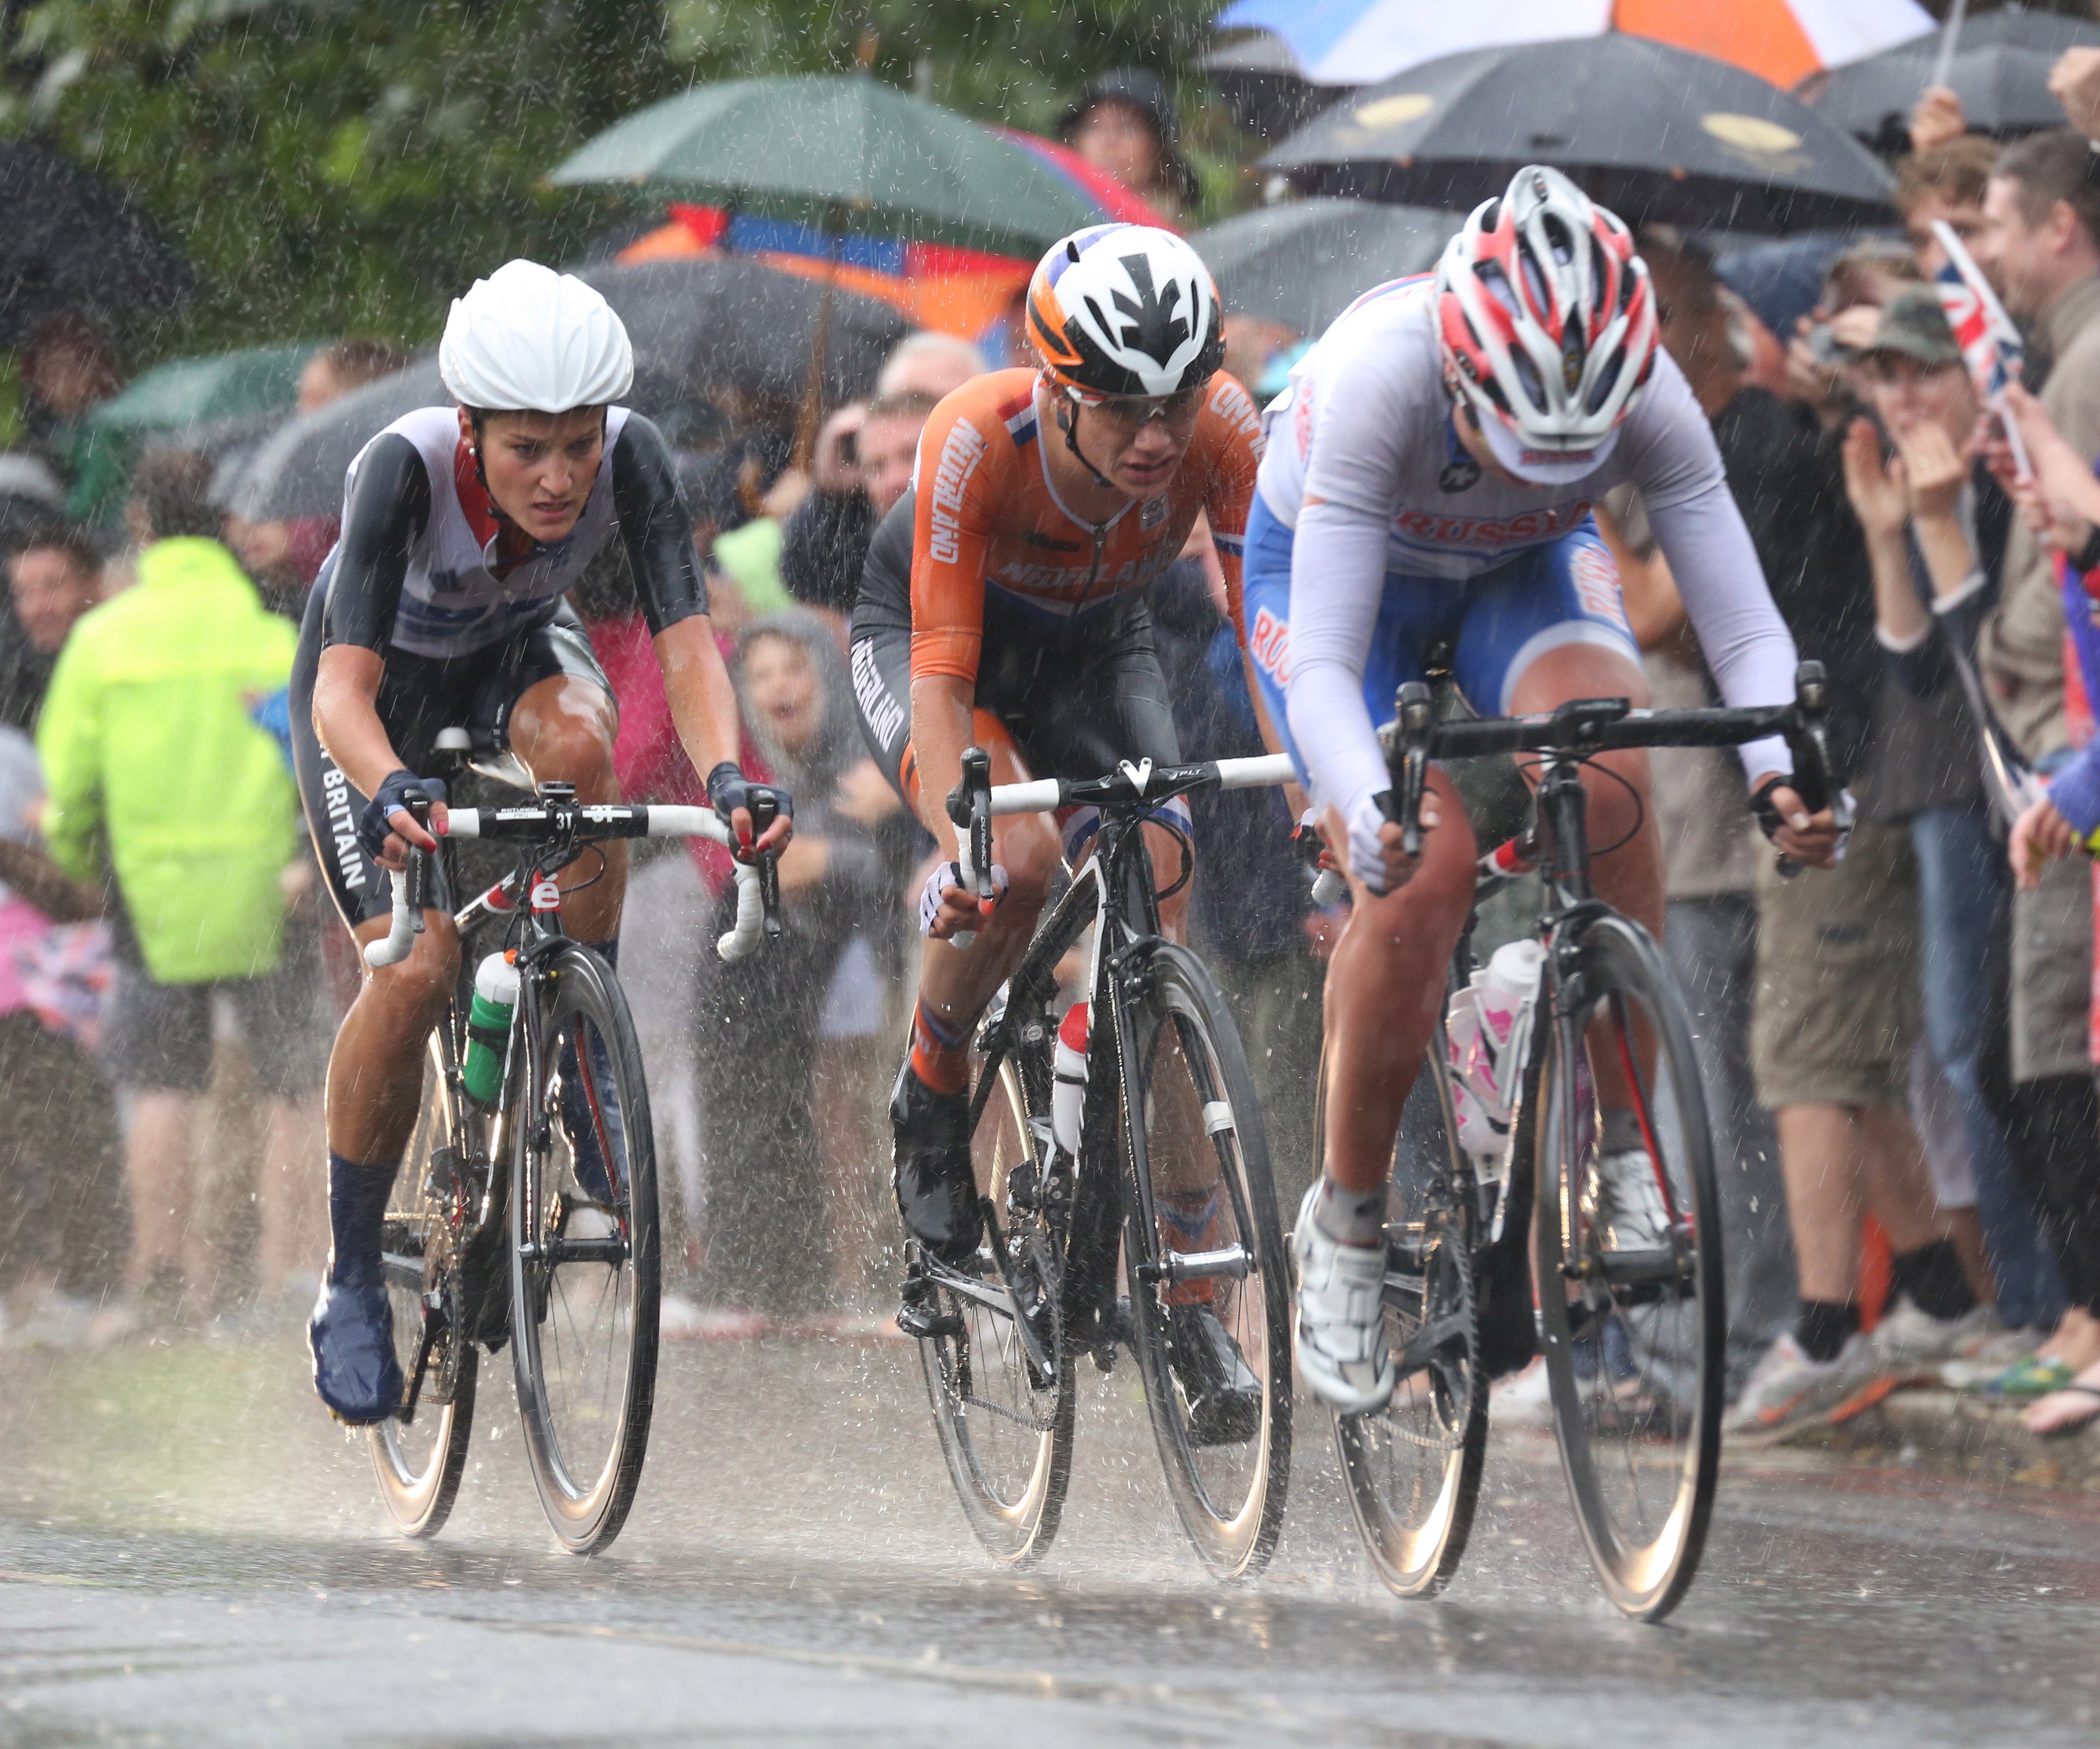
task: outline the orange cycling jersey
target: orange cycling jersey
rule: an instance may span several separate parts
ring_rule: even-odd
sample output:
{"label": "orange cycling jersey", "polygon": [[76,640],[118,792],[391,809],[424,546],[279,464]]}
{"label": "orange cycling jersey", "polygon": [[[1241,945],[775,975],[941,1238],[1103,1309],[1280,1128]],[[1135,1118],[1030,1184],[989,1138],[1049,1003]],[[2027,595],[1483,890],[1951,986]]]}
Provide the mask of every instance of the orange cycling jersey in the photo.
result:
{"label": "orange cycling jersey", "polygon": [[1042,456],[1033,370],[1016,368],[979,377],[942,400],[924,427],[918,454],[911,584],[911,674],[977,679],[988,592],[1048,627],[1061,628],[1144,585],[1180,555],[1199,511],[1206,513],[1225,575],[1230,617],[1243,641],[1241,594],[1242,547],[1263,443],[1256,410],[1243,388],[1222,371],[1212,379],[1184,458],[1171,479],[1154,496],[1130,501],[1100,526],[1075,516],[1061,504]]}

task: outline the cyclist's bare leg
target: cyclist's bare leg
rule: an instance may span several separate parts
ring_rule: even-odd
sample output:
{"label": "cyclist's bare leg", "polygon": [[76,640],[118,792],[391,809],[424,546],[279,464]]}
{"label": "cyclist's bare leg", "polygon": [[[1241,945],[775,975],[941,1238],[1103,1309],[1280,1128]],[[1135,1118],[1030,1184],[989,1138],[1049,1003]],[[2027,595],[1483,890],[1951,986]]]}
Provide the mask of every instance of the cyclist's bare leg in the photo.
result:
{"label": "cyclist's bare leg", "polygon": [[[450,915],[431,908],[425,912],[426,931],[416,938],[409,958],[394,966],[366,970],[361,988],[336,1036],[327,1080],[326,1126],[330,1151],[346,1161],[374,1164],[396,1161],[404,1151],[420,1107],[426,1042],[453,993],[459,966],[459,942]],[[391,918],[382,916],[361,924],[355,932],[360,947],[387,935]]]}
{"label": "cyclist's bare leg", "polygon": [[1401,1111],[1445,1005],[1447,966],[1472,903],[1476,843],[1456,791],[1443,771],[1432,769],[1427,786],[1438,802],[1439,823],[1423,837],[1422,858],[1408,884],[1378,895],[1352,877],[1352,910],[1330,961],[1325,992],[1326,1047],[1326,1156],[1327,1173],[1342,1190],[1365,1195],[1384,1187]]}
{"label": "cyclist's bare leg", "polygon": [[[615,767],[614,749],[617,727],[616,709],[608,693],[591,682],[572,676],[554,676],[537,682],[519,696],[510,714],[510,744],[538,782],[558,781],[575,784],[579,801],[587,804],[615,803],[622,800]],[[606,858],[602,876],[574,891],[563,903],[563,925],[568,934],[580,941],[597,944],[612,940],[618,934],[629,868],[628,846],[615,841],[599,846]],[[589,853],[563,877],[564,885],[589,881],[597,863]]]}
{"label": "cyclist's bare leg", "polygon": [[[1651,800],[1648,762],[1645,750],[1632,749],[1597,755],[1583,771],[1594,886],[1599,899],[1643,925],[1659,942],[1664,931],[1665,890],[1660,834]],[[1514,715],[1548,712],[1573,698],[1626,697],[1639,708],[1648,702],[1644,676],[1631,658],[1590,644],[1568,644],[1546,651],[1526,669],[1511,691],[1511,711]],[[1600,1021],[1591,1028],[1591,1068],[1600,1110],[1624,1112],[1634,1107],[1634,1095],[1607,1022]],[[1635,1014],[1635,1053],[1646,1080],[1655,1059],[1655,1043],[1644,1014]],[[1541,772],[1529,764],[1524,775],[1535,787]]]}

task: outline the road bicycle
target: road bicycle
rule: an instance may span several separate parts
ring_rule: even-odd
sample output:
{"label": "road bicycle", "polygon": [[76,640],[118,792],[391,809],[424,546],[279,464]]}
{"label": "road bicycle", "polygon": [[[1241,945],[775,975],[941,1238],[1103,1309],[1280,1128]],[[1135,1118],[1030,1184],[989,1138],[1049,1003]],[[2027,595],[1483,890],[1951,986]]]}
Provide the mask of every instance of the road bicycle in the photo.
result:
{"label": "road bicycle", "polygon": [[[1723,1401],[1725,1318],[1720,1212],[1710,1133],[1686,1005],[1653,937],[1594,895],[1581,766],[1608,749],[1728,745],[1782,735],[1791,748],[1796,792],[1815,810],[1836,793],[1824,726],[1825,684],[1820,664],[1802,664],[1793,704],[1754,709],[1635,710],[1624,698],[1571,700],[1548,715],[1438,722],[1432,689],[1418,681],[1400,689],[1395,722],[1382,732],[1395,775],[1395,813],[1410,855],[1420,847],[1418,811],[1429,762],[1502,754],[1538,755],[1535,814],[1528,832],[1479,859],[1475,906],[1450,966],[1447,992],[1464,989],[1476,965],[1471,942],[1480,903],[1534,868],[1544,881],[1538,939],[1546,952],[1507,1140],[1498,1157],[1479,1158],[1458,1145],[1446,1035],[1440,1022],[1400,1125],[1387,1234],[1386,1319],[1401,1383],[1383,1413],[1332,1419],[1353,1515],[1375,1570],[1402,1596],[1433,1593],[1457,1570],[1475,1513],[1487,1436],[1489,1380],[1522,1365],[1542,1347],[1560,1455],[1584,1541],[1607,1595],[1627,1615],[1658,1620],[1683,1599],[1700,1561],[1715,1490]],[[1641,1252],[1606,1249],[1596,1226],[1600,1086],[1628,1093],[1668,1211],[1666,1247]]]}
{"label": "road bicycle", "polygon": [[[710,808],[577,803],[572,785],[545,782],[530,805],[452,810],[436,855],[414,850],[394,887],[390,933],[364,950],[375,968],[405,959],[430,908],[452,911],[456,901],[456,841],[480,839],[521,846],[512,870],[452,915],[462,945],[458,987],[427,1048],[421,1111],[384,1220],[383,1265],[405,1393],[395,1414],[368,1429],[381,1491],[395,1525],[411,1536],[435,1535],[450,1513],[464,1467],[474,1408],[479,1351],[510,1345],[527,1455],[547,1520],[564,1549],[588,1555],[611,1544],[631,1508],[642,1471],[653,1404],[660,1310],[661,1242],[650,1106],[635,1027],[614,970],[599,954],[562,933],[561,900],[598,874],[562,887],[558,877],[607,842],[640,837],[701,837],[728,845],[730,835]],[[777,874],[770,855],[735,866],[736,922],[717,944],[724,959],[739,958],[776,932]],[[506,1025],[474,1006],[477,956],[498,950],[515,973],[516,998]],[[452,771],[464,764],[465,731],[448,730],[437,741]],[[427,824],[428,798],[412,794],[410,811]],[[468,1060],[479,1049],[486,1072],[470,1077]],[[576,1132],[595,1142],[579,1155]]]}
{"label": "road bicycle", "polygon": [[[992,818],[1074,806],[1099,810],[1100,831],[975,1033],[976,1079],[970,1113],[985,1235],[969,1265],[955,1269],[913,1248],[914,1288],[932,1300],[936,1333],[920,1340],[922,1367],[946,1462],[973,1532],[996,1557],[1017,1567],[1041,1558],[1057,1531],[1070,1475],[1078,1357],[1110,1371],[1122,1345],[1134,1353],[1176,1513],[1201,1559],[1221,1579],[1258,1572],[1275,1546],[1286,1492],[1291,1434],[1288,1285],[1266,1143],[1241,1041],[1217,987],[1196,955],[1161,936],[1158,904],[1193,872],[1187,837],[1156,811],[1171,799],[1203,789],[1280,784],[1292,775],[1283,757],[1170,766],[1125,763],[1107,777],[992,787],[988,757],[970,749],[948,812],[963,833],[963,881],[989,898]],[[1060,992],[1066,957],[1084,944],[1086,1027],[1077,1152],[1057,1140],[1057,1040],[1077,1030]],[[1161,825],[1180,840],[1183,872],[1167,895],[1157,894],[1145,824]]]}

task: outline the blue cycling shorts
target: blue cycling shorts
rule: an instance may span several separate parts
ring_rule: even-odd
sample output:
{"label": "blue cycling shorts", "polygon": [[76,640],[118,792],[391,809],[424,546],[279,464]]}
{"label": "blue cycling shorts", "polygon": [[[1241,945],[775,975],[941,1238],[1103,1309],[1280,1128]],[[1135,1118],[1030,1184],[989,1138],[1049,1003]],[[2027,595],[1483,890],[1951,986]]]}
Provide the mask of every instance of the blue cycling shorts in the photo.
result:
{"label": "blue cycling shorts", "polygon": [[[1436,643],[1452,643],[1454,675],[1469,704],[1480,714],[1507,714],[1517,682],[1540,655],[1568,643],[1586,643],[1612,650],[1639,665],[1639,650],[1624,613],[1616,563],[1589,519],[1550,545],[1531,550],[1467,581],[1389,572],[1368,654],[1363,696],[1374,724],[1392,720],[1396,690],[1403,682],[1423,678],[1423,656]],[[1289,733],[1285,696],[1289,678],[1289,625],[1294,531],[1277,519],[1256,494],[1246,534],[1243,596],[1247,640],[1271,720],[1304,776],[1305,766]]]}

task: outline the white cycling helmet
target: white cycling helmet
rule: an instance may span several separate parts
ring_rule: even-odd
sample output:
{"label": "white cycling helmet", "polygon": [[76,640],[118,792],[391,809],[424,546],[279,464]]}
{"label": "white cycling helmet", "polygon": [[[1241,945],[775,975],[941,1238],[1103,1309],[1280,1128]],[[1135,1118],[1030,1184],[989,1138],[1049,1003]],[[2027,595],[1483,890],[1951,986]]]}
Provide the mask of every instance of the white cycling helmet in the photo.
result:
{"label": "white cycling helmet", "polygon": [[1163,396],[1202,383],[1221,366],[1224,353],[1221,311],[1216,286],[1207,266],[1185,239],[1159,227],[1110,223],[1075,232],[1053,246],[1038,264],[1027,300],[1029,334],[1053,382],[1086,399]]}
{"label": "white cycling helmet", "polygon": [[1617,431],[1653,367],[1658,340],[1656,302],[1628,227],[1552,168],[1532,165],[1518,171],[1502,197],[1481,204],[1447,245],[1436,272],[1438,332],[1443,352],[1497,459],[1518,476],[1541,484],[1562,484],[1593,472],[1615,444]]}
{"label": "white cycling helmet", "polygon": [[623,323],[600,293],[581,280],[530,261],[515,258],[453,301],[439,351],[439,370],[446,387],[462,405],[482,411],[560,412],[611,403],[627,392],[633,378],[633,350]]}

